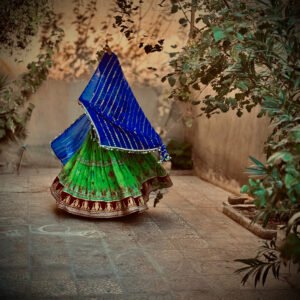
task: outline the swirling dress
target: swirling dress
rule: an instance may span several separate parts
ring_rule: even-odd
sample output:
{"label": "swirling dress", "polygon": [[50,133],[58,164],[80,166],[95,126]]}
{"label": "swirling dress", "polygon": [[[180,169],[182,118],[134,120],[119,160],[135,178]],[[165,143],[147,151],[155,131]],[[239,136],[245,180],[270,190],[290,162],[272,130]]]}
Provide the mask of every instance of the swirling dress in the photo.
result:
{"label": "swirling dress", "polygon": [[57,207],[70,213],[77,215],[94,218],[108,218],[124,216],[136,212],[141,212],[147,210],[150,193],[160,191],[172,186],[172,182],[167,172],[152,153],[129,153],[124,151],[110,150],[100,147],[97,142],[95,134],[91,128],[81,147],[63,167],[51,186],[51,192],[56,200]]}
{"label": "swirling dress", "polygon": [[113,53],[104,53],[96,70],[79,98],[79,102],[84,110],[84,114],[77,119],[73,124],[51,142],[51,147],[55,155],[63,164],[62,170],[54,180],[50,189],[52,194],[56,200],[58,208],[77,215],[98,218],[106,218],[123,216],[131,213],[144,211],[148,208],[149,194],[172,186],[172,180],[153,153],[158,151],[160,155],[160,162],[170,159],[166,148],[162,141],[143,112],[134,95],[124,75],[117,56]]}

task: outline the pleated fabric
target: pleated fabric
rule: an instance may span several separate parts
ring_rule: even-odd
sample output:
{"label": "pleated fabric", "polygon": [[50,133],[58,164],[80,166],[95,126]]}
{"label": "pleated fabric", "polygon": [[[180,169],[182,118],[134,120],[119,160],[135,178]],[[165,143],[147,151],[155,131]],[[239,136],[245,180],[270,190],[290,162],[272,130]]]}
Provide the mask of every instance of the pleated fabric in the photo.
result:
{"label": "pleated fabric", "polygon": [[148,209],[147,203],[149,199],[149,193],[170,187],[172,183],[166,171],[161,165],[157,163],[157,158],[151,153],[129,153],[121,151],[108,150],[98,146],[96,134],[90,129],[81,147],[65,165],[51,186],[51,191],[57,202],[58,207],[71,213],[84,216],[93,217],[116,217],[126,215],[133,212],[142,211]]}

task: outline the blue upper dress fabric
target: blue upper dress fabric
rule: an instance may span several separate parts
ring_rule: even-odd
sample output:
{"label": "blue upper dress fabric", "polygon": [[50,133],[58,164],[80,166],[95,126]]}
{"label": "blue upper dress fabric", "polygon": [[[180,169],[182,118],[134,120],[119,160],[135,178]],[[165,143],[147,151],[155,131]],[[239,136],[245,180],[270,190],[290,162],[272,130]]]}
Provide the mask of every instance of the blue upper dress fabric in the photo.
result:
{"label": "blue upper dress fabric", "polygon": [[102,57],[96,70],[79,98],[80,103],[84,109],[85,113],[81,116],[68,128],[51,142],[51,148],[64,165],[70,159],[81,146],[92,125],[98,137],[99,146],[112,150],[117,149],[132,152],[139,152],[160,151],[160,161],[166,161],[171,159],[160,137],[156,132],[142,110],[135,97],[124,75],[117,57],[113,52],[105,52]]}

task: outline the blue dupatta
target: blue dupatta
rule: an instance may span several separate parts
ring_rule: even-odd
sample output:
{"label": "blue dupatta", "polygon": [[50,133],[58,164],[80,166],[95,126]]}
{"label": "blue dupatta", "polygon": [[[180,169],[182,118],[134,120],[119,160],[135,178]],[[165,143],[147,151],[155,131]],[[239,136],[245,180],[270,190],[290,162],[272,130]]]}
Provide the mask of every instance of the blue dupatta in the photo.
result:
{"label": "blue dupatta", "polygon": [[98,137],[99,146],[103,147],[110,150],[116,149],[131,152],[137,152],[146,153],[152,151],[160,151],[160,162],[171,159],[160,137],[155,131],[151,124],[143,112],[134,95],[124,75],[117,57],[114,53],[109,52],[105,52],[98,66],[86,87],[79,98],[80,103],[86,113],[79,118],[66,130],[60,135],[52,141],[51,146],[56,156],[65,164],[81,146],[87,133],[92,125]]}

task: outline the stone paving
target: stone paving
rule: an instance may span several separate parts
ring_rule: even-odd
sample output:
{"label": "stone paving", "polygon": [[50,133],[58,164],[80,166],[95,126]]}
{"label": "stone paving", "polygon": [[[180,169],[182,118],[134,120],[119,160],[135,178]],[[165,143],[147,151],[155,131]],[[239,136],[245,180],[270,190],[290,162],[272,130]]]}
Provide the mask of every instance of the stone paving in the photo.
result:
{"label": "stone paving", "polygon": [[0,299],[163,299],[273,299],[300,299],[300,287],[297,276],[289,276],[289,282],[283,281],[269,280],[263,289],[260,285],[256,290],[251,282],[243,287],[240,283],[241,277],[233,273],[240,265],[234,262],[234,258],[250,258],[262,241],[221,213],[221,206],[230,193],[192,176],[172,176],[174,185],[155,209],[151,202],[147,211],[139,215],[134,214],[123,218],[107,220],[94,220],[77,217],[57,210],[53,199],[49,192],[49,186],[59,170],[55,169],[23,169],[20,176],[12,175],[0,175],[0,202],[1,206],[0,221]]}

